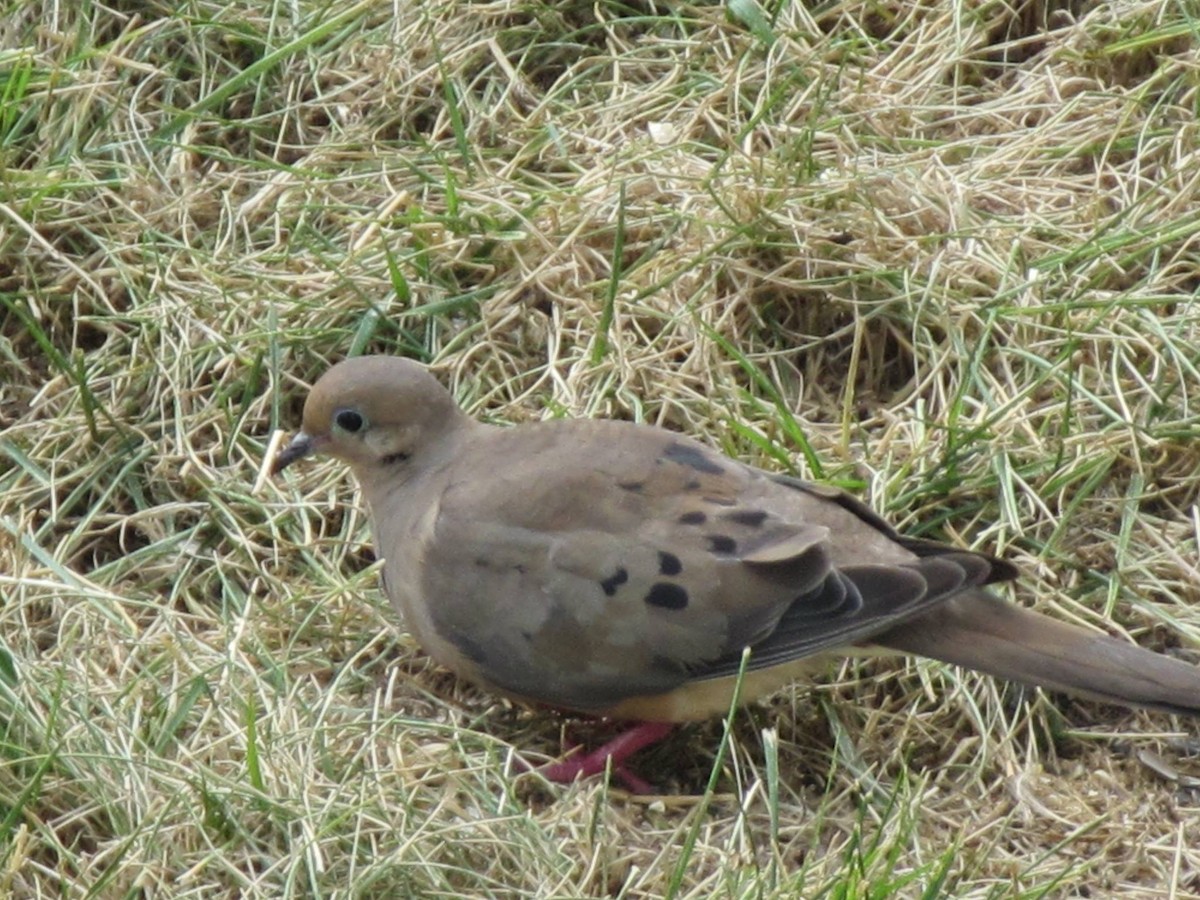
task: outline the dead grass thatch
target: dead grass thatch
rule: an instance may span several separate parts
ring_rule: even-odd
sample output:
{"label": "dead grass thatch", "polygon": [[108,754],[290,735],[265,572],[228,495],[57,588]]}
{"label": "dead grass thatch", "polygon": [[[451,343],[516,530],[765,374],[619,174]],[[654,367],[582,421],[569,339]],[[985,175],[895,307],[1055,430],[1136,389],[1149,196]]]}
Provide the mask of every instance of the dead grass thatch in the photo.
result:
{"label": "dead grass thatch", "polygon": [[514,756],[556,755],[566,723],[506,706],[435,669],[394,623],[376,587],[365,520],[343,471],[325,464],[278,485],[262,478],[271,435],[296,424],[305,384],[346,354],[389,351],[428,360],[473,413],[503,423],[556,415],[629,417],[688,431],[757,466],[796,470],[854,488],[907,529],[1003,553],[1023,567],[1022,601],[1168,649],[1200,643],[1200,371],[1200,87],[1195,9],[1185,3],[863,3],[454,2],[193,3],[12,4],[0,21],[0,701],[1,894],[16,896],[960,897],[1059,896],[1200,897],[1200,829],[1194,723],[1026,693],[935,663],[856,662],[736,718],[685,729],[641,763],[665,796],[631,799],[597,781],[555,790],[514,768]]}

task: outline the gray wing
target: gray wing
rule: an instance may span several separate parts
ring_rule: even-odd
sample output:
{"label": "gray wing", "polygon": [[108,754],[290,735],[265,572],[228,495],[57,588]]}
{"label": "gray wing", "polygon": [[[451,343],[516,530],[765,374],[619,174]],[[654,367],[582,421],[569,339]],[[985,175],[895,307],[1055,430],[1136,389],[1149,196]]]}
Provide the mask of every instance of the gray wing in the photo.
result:
{"label": "gray wing", "polygon": [[[863,641],[974,585],[1006,577],[1009,572],[988,557],[902,538],[864,506],[843,493],[761,473],[669,432],[613,422],[564,421],[496,433],[462,459],[443,493],[418,576],[437,634],[457,648],[486,682],[518,696],[573,709],[600,710],[632,697],[666,693],[691,681],[721,677],[737,672],[744,646],[751,646],[750,668],[767,668]],[[487,459],[511,460],[503,472],[487,471]],[[503,444],[520,436],[519,452]]]}

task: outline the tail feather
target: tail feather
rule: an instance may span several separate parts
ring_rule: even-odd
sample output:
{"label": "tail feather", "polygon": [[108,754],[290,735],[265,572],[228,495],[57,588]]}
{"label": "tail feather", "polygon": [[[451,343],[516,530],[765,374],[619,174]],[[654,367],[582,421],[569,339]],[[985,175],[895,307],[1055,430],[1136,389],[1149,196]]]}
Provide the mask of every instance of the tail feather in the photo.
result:
{"label": "tail feather", "polygon": [[1023,609],[981,590],[966,591],[931,611],[873,638],[872,643],[899,651],[916,654],[974,669],[994,676],[1117,704],[1200,716],[1200,668],[1163,655]]}

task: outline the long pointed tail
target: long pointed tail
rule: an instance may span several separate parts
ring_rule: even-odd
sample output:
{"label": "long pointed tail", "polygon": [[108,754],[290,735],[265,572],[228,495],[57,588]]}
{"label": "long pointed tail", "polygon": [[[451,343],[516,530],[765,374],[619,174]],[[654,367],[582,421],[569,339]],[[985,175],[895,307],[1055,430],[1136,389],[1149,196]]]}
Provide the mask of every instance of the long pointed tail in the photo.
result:
{"label": "long pointed tail", "polygon": [[1079,628],[1024,609],[979,589],[965,592],[924,615],[873,638],[874,644],[963,666],[1006,679],[1127,706],[1143,707],[1189,715],[1200,715],[1200,668],[1110,637]]}

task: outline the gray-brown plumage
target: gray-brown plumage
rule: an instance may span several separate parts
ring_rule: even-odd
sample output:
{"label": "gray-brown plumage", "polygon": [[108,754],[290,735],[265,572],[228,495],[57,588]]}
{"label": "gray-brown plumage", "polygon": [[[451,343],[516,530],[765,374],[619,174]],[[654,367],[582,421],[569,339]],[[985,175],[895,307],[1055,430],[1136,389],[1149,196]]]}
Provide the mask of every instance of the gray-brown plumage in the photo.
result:
{"label": "gray-brown plumage", "polygon": [[1190,714],[1200,714],[1200,668],[1022,609],[993,596],[982,586],[1016,576],[1012,566],[987,556],[900,535],[862,504],[842,492],[757,470],[665,429],[613,421],[557,420],[502,429],[471,421],[423,366],[403,359],[366,356],[337,364],[317,382],[305,404],[302,431],[276,460],[275,471],[312,452],[327,452],[350,464],[370,506],[387,592],[418,640],[435,659],[459,675],[520,700],[622,719],[669,722],[704,718],[727,710],[744,647],[752,648],[741,698],[759,697],[829,656],[869,650],[920,654],[1014,680],[1118,703]]}

